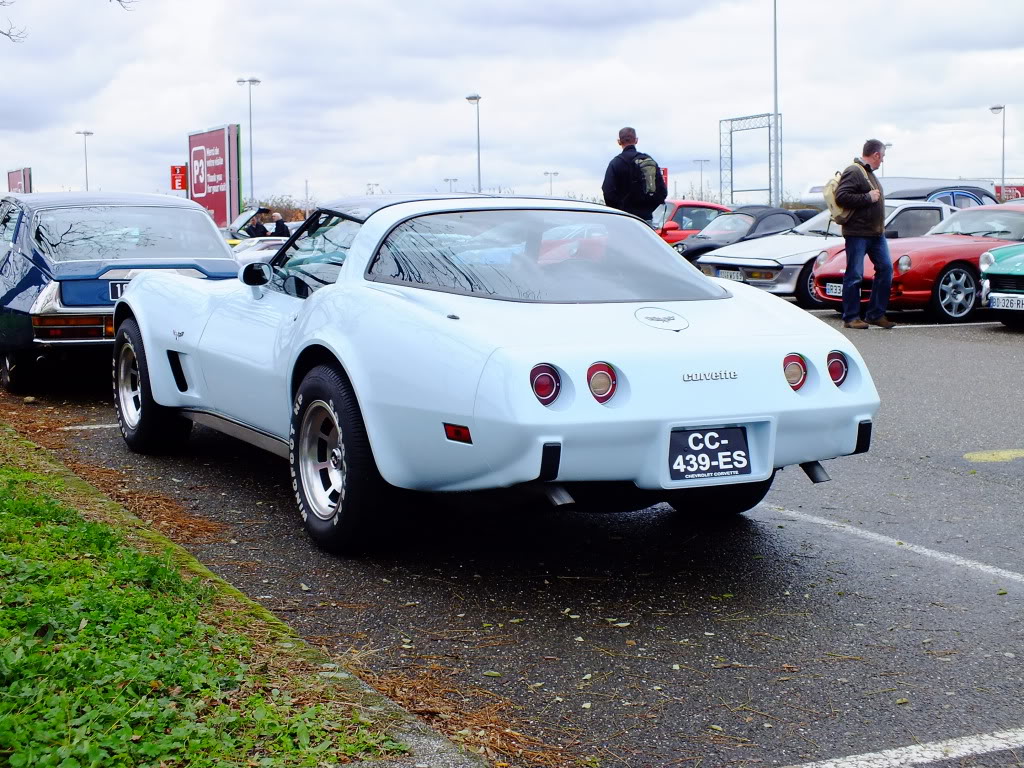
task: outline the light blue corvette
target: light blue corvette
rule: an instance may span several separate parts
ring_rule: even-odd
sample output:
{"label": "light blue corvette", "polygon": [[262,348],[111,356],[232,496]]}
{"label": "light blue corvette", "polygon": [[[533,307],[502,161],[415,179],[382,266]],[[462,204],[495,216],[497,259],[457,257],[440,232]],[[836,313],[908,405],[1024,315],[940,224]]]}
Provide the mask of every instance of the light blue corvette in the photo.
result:
{"label": "light blue corvette", "polygon": [[779,468],[800,464],[815,482],[828,478],[818,461],[867,451],[879,399],[864,361],[844,335],[795,307],[753,287],[707,277],[672,251],[642,220],[602,206],[573,200],[452,196],[412,198],[378,196],[325,203],[269,262],[246,264],[235,281],[192,281],[178,275],[153,273],[137,276],[115,308],[115,404],[123,437],[133,451],[158,452],[182,446],[197,421],[288,458],[297,508],[315,542],[337,552],[355,552],[366,542],[366,529],[388,507],[391,489],[454,491],[524,488],[587,509],[636,509],[663,501],[687,513],[736,514],[761,501]]}

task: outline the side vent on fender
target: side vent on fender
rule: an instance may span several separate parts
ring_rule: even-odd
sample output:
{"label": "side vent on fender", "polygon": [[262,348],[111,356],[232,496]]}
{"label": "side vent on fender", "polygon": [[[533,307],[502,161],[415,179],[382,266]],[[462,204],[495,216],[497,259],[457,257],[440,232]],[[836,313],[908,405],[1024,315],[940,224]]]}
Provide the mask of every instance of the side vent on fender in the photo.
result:
{"label": "side vent on fender", "polygon": [[181,362],[179,353],[174,351],[168,351],[167,354],[171,371],[173,375],[175,383],[179,391],[184,392],[188,391],[188,383]]}

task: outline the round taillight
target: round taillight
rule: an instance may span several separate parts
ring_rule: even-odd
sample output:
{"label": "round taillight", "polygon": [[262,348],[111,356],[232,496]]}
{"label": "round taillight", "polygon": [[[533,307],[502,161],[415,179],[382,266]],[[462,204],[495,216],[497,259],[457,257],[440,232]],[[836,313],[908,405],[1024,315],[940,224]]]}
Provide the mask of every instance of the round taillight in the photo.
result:
{"label": "round taillight", "polygon": [[617,382],[614,368],[605,362],[598,362],[589,367],[587,377],[589,389],[596,400],[600,403],[606,403],[614,394]]}
{"label": "round taillight", "polygon": [[807,377],[807,366],[803,357],[796,353],[790,353],[785,357],[783,362],[784,374],[787,382],[791,387],[795,391],[800,389],[806,381]]}
{"label": "round taillight", "polygon": [[544,405],[550,405],[557,397],[561,388],[560,378],[556,369],[548,364],[539,364],[532,369],[530,377],[531,386],[536,397]]}
{"label": "round taillight", "polygon": [[846,357],[842,352],[834,351],[827,356],[827,366],[830,377],[837,387],[842,385],[846,380],[849,370],[849,365]]}

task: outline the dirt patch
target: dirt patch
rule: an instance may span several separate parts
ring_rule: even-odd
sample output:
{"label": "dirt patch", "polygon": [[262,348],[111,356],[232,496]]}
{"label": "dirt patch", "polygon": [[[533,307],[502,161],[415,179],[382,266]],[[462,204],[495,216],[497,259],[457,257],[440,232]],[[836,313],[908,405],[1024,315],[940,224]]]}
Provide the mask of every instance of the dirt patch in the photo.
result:
{"label": "dirt patch", "polygon": [[104,494],[127,509],[134,515],[153,526],[172,539],[180,543],[195,540],[208,540],[212,537],[221,537],[228,528],[225,524],[192,515],[186,511],[181,504],[170,497],[142,490],[134,486],[126,473],[114,469],[98,467],[65,458],[66,463],[73,472],[101,490]]}
{"label": "dirt patch", "polygon": [[526,731],[537,731],[534,724],[520,723],[514,715],[515,705],[511,701],[481,688],[462,685],[456,680],[453,671],[434,665],[415,669],[410,672],[374,672],[357,666],[356,671],[363,680],[455,742],[489,759],[498,767],[525,765],[547,768],[564,768],[581,765],[583,750],[575,734],[568,734],[566,745],[551,744],[529,735]]}
{"label": "dirt patch", "polygon": [[168,496],[141,489],[127,474],[119,470],[87,464],[75,459],[68,450],[69,431],[61,428],[85,424],[85,420],[68,416],[67,411],[35,398],[18,398],[0,392],[0,421],[5,421],[25,438],[56,452],[73,472],[101,490],[105,495],[129,510],[132,514],[155,527],[169,538],[180,543],[222,537],[229,526],[190,514],[179,502]]}

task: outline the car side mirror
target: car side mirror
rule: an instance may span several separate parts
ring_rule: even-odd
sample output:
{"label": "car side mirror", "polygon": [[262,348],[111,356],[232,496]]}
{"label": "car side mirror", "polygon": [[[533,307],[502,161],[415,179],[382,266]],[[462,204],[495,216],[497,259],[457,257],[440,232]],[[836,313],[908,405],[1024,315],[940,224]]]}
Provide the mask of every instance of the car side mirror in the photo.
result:
{"label": "car side mirror", "polygon": [[884,236],[889,239],[895,239],[899,238],[899,230],[884,230]]}
{"label": "car side mirror", "polygon": [[272,277],[272,269],[269,264],[262,262],[253,262],[243,266],[240,270],[239,274],[239,278],[243,284],[253,287],[262,286],[268,284]]}
{"label": "car side mirror", "polygon": [[673,231],[677,231],[681,229],[681,228],[678,222],[670,220],[670,221],[665,222],[662,228],[665,232]]}

